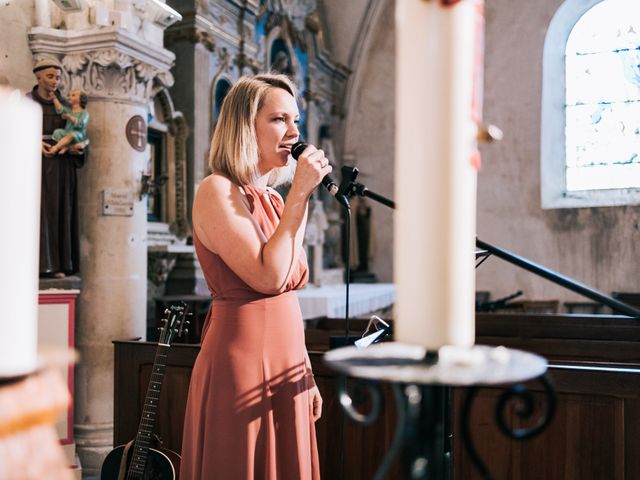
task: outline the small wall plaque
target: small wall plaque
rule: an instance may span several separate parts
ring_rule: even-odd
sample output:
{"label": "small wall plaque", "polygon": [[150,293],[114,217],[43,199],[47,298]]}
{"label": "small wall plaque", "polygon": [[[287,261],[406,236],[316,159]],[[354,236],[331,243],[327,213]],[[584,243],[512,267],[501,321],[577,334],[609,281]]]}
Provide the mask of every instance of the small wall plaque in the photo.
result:
{"label": "small wall plaque", "polygon": [[131,192],[110,190],[103,190],[103,202],[102,213],[106,216],[133,216],[134,202],[133,194]]}
{"label": "small wall plaque", "polygon": [[145,151],[147,143],[147,129],[145,121],[141,115],[135,115],[127,122],[125,131],[126,133],[126,137],[129,143],[136,151],[143,152]]}

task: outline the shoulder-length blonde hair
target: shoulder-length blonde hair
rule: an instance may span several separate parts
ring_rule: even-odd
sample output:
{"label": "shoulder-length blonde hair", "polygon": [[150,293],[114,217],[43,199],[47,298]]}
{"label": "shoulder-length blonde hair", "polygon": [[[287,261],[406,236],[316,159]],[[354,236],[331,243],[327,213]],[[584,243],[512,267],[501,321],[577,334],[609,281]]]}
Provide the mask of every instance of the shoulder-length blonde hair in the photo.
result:
{"label": "shoulder-length blonde hair", "polygon": [[[240,186],[253,183],[259,175],[258,164],[259,154],[256,136],[255,122],[258,111],[262,108],[267,93],[273,88],[281,88],[296,97],[295,89],[289,78],[281,74],[262,74],[254,76],[242,76],[229,91],[224,99],[216,127],[212,138],[209,161],[209,165],[212,171],[222,173]],[[273,187],[290,181],[293,175],[295,161],[290,163],[286,166],[274,169],[269,176],[268,184]]]}

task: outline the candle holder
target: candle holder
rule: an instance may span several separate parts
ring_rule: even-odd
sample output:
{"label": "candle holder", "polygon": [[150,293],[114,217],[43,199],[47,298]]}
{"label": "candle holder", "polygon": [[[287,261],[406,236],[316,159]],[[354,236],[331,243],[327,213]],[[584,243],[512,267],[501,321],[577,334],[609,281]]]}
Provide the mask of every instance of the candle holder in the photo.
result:
{"label": "candle holder", "polygon": [[[521,440],[531,438],[543,431],[553,418],[556,405],[555,392],[547,375],[547,361],[540,356],[522,351],[503,347],[475,346],[469,349],[444,346],[436,357],[422,346],[388,342],[361,349],[346,347],[330,351],[325,354],[325,362],[340,374],[338,388],[340,402],[347,415],[356,422],[364,426],[372,425],[378,418],[382,409],[380,382],[390,383],[394,396],[397,412],[396,430],[391,445],[373,479],[383,480],[399,452],[403,451],[405,457],[406,479],[439,479],[451,477],[451,456],[447,448],[448,438],[447,389],[452,386],[468,387],[461,411],[462,441],[473,463],[484,479],[491,479],[489,471],[477,452],[470,435],[470,411],[480,386],[513,384],[497,401],[495,418],[500,431],[511,438]],[[511,429],[505,420],[506,406],[515,398],[520,399],[522,407],[516,413],[523,418],[531,418],[534,412],[532,395],[521,382],[540,378],[546,395],[546,409],[534,427],[527,429]],[[358,412],[353,405],[353,401],[346,389],[346,376],[354,377],[364,385],[370,394],[372,407],[367,415]]]}

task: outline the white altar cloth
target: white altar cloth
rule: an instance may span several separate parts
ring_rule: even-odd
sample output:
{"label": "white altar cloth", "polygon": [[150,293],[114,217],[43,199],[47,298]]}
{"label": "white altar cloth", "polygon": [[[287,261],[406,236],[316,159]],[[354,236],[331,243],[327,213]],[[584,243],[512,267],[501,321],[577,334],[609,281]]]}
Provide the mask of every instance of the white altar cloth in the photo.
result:
{"label": "white altar cloth", "polygon": [[[303,318],[308,319],[321,317],[336,318],[344,318],[346,302],[346,286],[342,284],[317,287],[311,285],[297,292],[302,312]],[[395,285],[390,283],[379,283],[371,284],[355,283],[350,285],[349,312],[349,317],[361,316],[388,307],[394,303],[396,298]]]}

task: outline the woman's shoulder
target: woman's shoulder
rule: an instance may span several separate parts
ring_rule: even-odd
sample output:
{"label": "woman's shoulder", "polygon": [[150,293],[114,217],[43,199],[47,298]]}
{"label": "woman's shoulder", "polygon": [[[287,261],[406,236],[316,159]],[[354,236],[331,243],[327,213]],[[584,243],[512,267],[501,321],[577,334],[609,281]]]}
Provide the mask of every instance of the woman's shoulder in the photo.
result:
{"label": "woman's shoulder", "polygon": [[225,204],[231,206],[237,202],[242,200],[243,196],[237,184],[227,177],[218,173],[213,173],[204,178],[199,185],[195,197],[194,204],[194,208],[211,208],[215,205],[217,210]]}
{"label": "woman's shoulder", "polygon": [[213,194],[220,193],[225,194],[238,189],[236,185],[227,177],[219,173],[212,173],[203,179],[198,187],[198,193]]}

